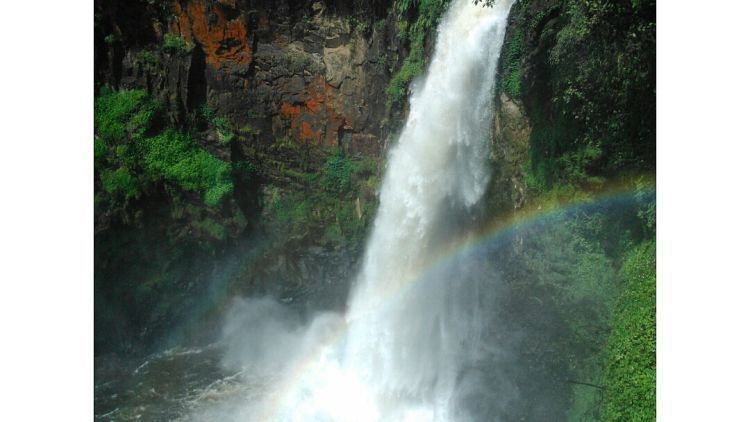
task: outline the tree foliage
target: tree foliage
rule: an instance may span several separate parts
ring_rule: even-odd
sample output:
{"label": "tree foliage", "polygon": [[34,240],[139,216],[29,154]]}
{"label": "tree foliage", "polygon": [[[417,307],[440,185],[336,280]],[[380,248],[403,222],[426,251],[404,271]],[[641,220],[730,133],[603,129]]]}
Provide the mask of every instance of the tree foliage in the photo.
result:
{"label": "tree foliage", "polygon": [[655,242],[648,241],[628,253],[620,272],[621,277],[625,283],[624,293],[618,302],[606,351],[606,362],[604,381],[606,389],[602,406],[602,419],[610,421],[652,421],[656,419],[656,270]]}
{"label": "tree foliage", "polygon": [[[213,214],[214,219],[223,220],[217,216],[219,209],[230,198],[234,188],[231,166],[198,146],[190,132],[170,127],[164,120],[161,105],[144,91],[136,90],[112,91],[105,88],[95,101],[95,173],[97,184],[95,203],[97,218],[130,222],[135,217],[142,214],[132,202],[160,191],[167,192],[175,215],[195,217],[196,221],[204,221],[206,213]],[[189,204],[193,192],[198,194],[203,203],[194,203],[190,213],[181,208]],[[213,238],[217,230],[203,231]],[[232,224],[238,220],[232,216]],[[187,224],[193,224],[189,218]]]}
{"label": "tree foliage", "polygon": [[[398,15],[397,26],[401,35],[409,44],[409,53],[398,70],[392,77],[386,90],[388,108],[396,108],[402,106],[408,94],[409,85],[413,79],[425,71],[426,50],[428,35],[434,39],[434,32],[444,11],[449,3],[447,0],[422,0],[417,2],[410,0],[399,0],[396,4]],[[409,21],[408,17],[415,11],[417,17]]]}
{"label": "tree foliage", "polygon": [[523,102],[532,124],[531,145],[531,167],[535,178],[545,186],[557,183],[580,185],[598,184],[602,179],[626,171],[651,171],[655,165],[655,1],[630,2],[606,0],[565,1],[555,0],[529,0],[514,5],[500,65],[500,87],[510,96]]}

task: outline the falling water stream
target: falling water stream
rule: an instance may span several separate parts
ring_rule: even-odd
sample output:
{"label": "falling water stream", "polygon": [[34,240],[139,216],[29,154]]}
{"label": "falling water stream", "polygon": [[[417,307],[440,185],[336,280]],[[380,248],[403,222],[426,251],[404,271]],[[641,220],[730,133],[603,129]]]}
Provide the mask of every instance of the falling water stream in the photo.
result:
{"label": "falling water stream", "polygon": [[500,1],[492,8],[477,6],[468,0],[453,2],[440,25],[435,51],[425,78],[415,83],[410,97],[410,113],[397,144],[390,152],[380,197],[380,206],[366,250],[363,266],[355,283],[346,315],[322,315],[303,333],[304,356],[286,373],[282,390],[258,413],[271,419],[290,420],[385,421],[416,420],[442,421],[462,419],[460,384],[463,370],[478,352],[483,320],[475,303],[481,293],[454,274],[424,274],[426,269],[445,252],[466,225],[471,209],[480,200],[490,177],[485,167],[496,68],[511,1]]}
{"label": "falling water stream", "polygon": [[[497,63],[512,0],[496,0],[494,7],[476,6],[472,0],[455,0],[440,23],[435,49],[425,76],[412,85],[409,116],[395,146],[391,148],[380,195],[380,206],[368,241],[362,267],[354,282],[346,313],[321,313],[308,322],[301,321],[271,299],[239,300],[230,309],[222,336],[227,349],[221,361],[229,376],[191,395],[186,420],[288,421],[457,421],[478,419],[471,403],[480,388],[471,371],[482,354],[482,334],[486,319],[482,313],[483,289],[466,277],[460,263],[436,272],[433,265],[470,229],[472,214],[490,180],[486,162]],[[196,352],[190,359],[214,359],[213,354],[205,358]],[[149,371],[148,365],[136,370]]]}

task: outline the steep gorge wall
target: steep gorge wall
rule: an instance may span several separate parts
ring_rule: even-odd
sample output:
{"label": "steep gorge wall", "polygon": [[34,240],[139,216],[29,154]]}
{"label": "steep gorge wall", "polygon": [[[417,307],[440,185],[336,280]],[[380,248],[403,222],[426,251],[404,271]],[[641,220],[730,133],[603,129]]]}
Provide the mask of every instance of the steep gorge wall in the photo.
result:
{"label": "steep gorge wall", "polygon": [[[197,297],[208,297],[215,308],[232,294],[271,292],[296,299],[327,296],[327,303],[340,305],[347,292],[344,284],[354,271],[367,228],[377,206],[377,191],[388,141],[404,117],[406,102],[388,92],[393,78],[408,82],[415,63],[426,62],[444,1],[414,3],[402,10],[397,2],[191,0],[173,1],[134,1],[99,0],[96,4],[95,89],[144,90],[164,107],[166,124],[188,132],[198,146],[218,159],[231,164],[235,188],[223,205],[208,208],[196,195],[166,182],[134,203],[122,222],[115,213],[97,211],[96,263],[97,317],[100,350],[137,348],[174,330],[174,322],[196,313]],[[499,92],[491,159],[496,171],[489,197],[489,210],[513,212],[524,204],[525,186],[522,166],[528,151],[528,123],[519,106]],[[222,285],[216,298],[205,292]],[[265,246],[259,247],[256,240],[262,233]],[[250,165],[251,172],[235,171]],[[410,56],[410,47],[420,52]]]}
{"label": "steep gorge wall", "polygon": [[[375,207],[379,169],[390,129],[389,118],[402,112],[386,108],[386,85],[406,49],[396,37],[394,11],[390,2],[298,1],[126,1],[104,0],[96,2],[95,90],[144,90],[163,108],[163,124],[187,134],[200,149],[230,166],[234,190],[216,206],[207,206],[200,196],[169,180],[159,181],[115,208],[97,209],[96,233],[97,350],[137,350],[175,330],[175,321],[212,313],[233,294],[272,293],[304,301],[311,297],[338,307],[347,290],[336,283],[347,281]],[[109,193],[101,172],[115,174],[124,169],[136,178],[138,170],[123,161],[120,148],[132,148],[133,138],[108,146],[111,168],[96,168],[96,197]]]}
{"label": "steep gorge wall", "polygon": [[[654,420],[655,409],[654,265],[654,247],[656,206],[653,182],[655,175],[656,36],[655,1],[586,0],[516,0],[510,15],[497,77],[496,114],[497,124],[490,148],[494,177],[486,194],[486,217],[515,216],[519,222],[536,213],[569,212],[568,216],[552,224],[530,223],[530,230],[518,229],[503,251],[493,257],[503,275],[497,278],[510,287],[498,305],[498,323],[514,326],[523,333],[514,367],[527,381],[517,383],[521,400],[513,410],[510,420]],[[625,358],[621,350],[624,332],[639,339],[640,348],[630,348]],[[616,188],[628,199],[618,204],[601,199]],[[570,204],[597,204],[590,209],[573,211]],[[642,272],[636,279],[630,271],[635,267]],[[562,379],[588,383],[584,385],[557,381]]]}
{"label": "steep gorge wall", "polygon": [[[380,141],[383,137],[382,122],[386,118],[384,89],[388,82],[387,63],[397,57],[399,47],[389,27],[387,10],[378,10],[380,25],[375,25],[366,33],[356,27],[356,20],[323,2],[262,2],[192,0],[172,3],[166,10],[167,18],[145,12],[134,19],[151,19],[151,25],[135,29],[118,15],[120,8],[139,7],[137,2],[129,6],[102,2],[103,27],[103,32],[121,33],[137,29],[152,33],[146,34],[121,35],[114,43],[97,43],[97,80],[119,89],[146,89],[166,101],[176,121],[184,118],[206,103],[219,115],[229,118],[236,127],[252,129],[253,142],[271,142],[276,137],[289,135],[299,143],[328,147],[348,144],[354,151],[374,155],[380,152]],[[185,42],[184,51],[165,51],[161,46],[163,39],[177,35]]]}
{"label": "steep gorge wall", "polygon": [[[403,98],[395,102],[392,93],[422,69],[414,63],[429,56],[436,20],[446,1],[400,1],[98,0],[95,8],[95,88],[143,89],[164,105],[168,124],[190,133],[199,147],[232,167],[234,189],[223,204],[208,208],[195,193],[172,194],[181,188],[165,182],[136,202],[128,221],[116,223],[105,214],[97,214],[97,308],[108,317],[97,317],[97,333],[120,333],[123,342],[147,343],[173,329],[174,321],[195,313],[196,307],[217,307],[231,295],[269,292],[300,301],[302,296],[335,297],[334,305],[342,306],[347,276],[354,271],[359,250],[377,205],[377,190],[388,141],[405,114]],[[485,215],[489,218],[516,213],[558,184],[597,189],[603,179],[623,171],[648,171],[653,168],[654,134],[649,107],[653,106],[652,3],[589,1],[587,8],[560,0],[518,0],[511,11],[500,63],[490,155],[493,177],[486,196]],[[222,278],[216,297],[205,294],[216,278]],[[610,71],[598,77],[596,63],[604,63]],[[259,248],[255,240],[261,233],[270,245]],[[210,306],[195,299],[210,296]],[[345,280],[327,285],[320,280]],[[127,320],[126,327],[112,328]]]}

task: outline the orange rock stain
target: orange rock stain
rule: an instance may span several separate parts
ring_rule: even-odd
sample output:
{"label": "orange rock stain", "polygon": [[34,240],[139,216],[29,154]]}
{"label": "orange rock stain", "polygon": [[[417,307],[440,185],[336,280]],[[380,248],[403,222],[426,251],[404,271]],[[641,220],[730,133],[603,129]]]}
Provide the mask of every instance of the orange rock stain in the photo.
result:
{"label": "orange rock stain", "polygon": [[179,1],[174,1],[174,8],[178,19],[172,25],[172,31],[180,34],[183,38],[200,46],[205,54],[207,63],[218,70],[224,63],[233,64],[248,64],[252,59],[252,50],[248,34],[248,29],[241,16],[235,19],[228,20],[221,6],[217,3],[210,3],[205,0],[189,0],[184,8]]}
{"label": "orange rock stain", "polygon": [[351,119],[347,118],[345,114],[335,108],[334,101],[336,92],[335,88],[326,82],[324,76],[319,76],[308,85],[301,96],[304,100],[300,106],[284,102],[280,105],[280,116],[289,122],[292,136],[302,143],[309,143],[317,145],[334,146],[338,144],[339,127],[349,127]]}

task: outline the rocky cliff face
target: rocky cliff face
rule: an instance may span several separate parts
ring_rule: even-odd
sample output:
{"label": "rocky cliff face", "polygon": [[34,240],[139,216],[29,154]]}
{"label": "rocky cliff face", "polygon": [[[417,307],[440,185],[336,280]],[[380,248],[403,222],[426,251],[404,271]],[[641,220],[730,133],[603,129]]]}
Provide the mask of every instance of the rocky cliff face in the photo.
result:
{"label": "rocky cliff face", "polygon": [[[208,206],[198,193],[160,175],[130,201],[101,213],[97,207],[96,264],[97,350],[138,349],[175,330],[175,323],[188,317],[196,321],[217,311],[231,295],[272,293],[305,304],[315,296],[329,306],[343,306],[347,282],[353,275],[368,225],[376,210],[379,179],[389,138],[405,114],[389,94],[393,79],[408,83],[404,75],[429,52],[443,1],[419,3],[400,10],[398,2],[385,1],[97,0],[95,20],[95,89],[142,90],[162,106],[165,122],[159,123],[188,135],[199,149],[231,167],[232,190],[218,205]],[[488,193],[488,213],[513,212],[523,206],[526,195],[525,164],[528,160],[530,126],[520,103],[498,90],[490,161],[496,173]],[[97,193],[118,190],[103,183],[106,171],[111,185],[119,173],[138,179],[142,156],[125,160],[121,150],[134,152],[132,138],[104,147],[109,161],[95,174]],[[410,35],[409,24],[418,28]]]}
{"label": "rocky cliff face", "polygon": [[[319,292],[348,279],[375,205],[379,167],[389,129],[385,92],[391,73],[406,49],[396,37],[394,11],[390,2],[194,0],[171,1],[147,0],[132,1],[102,0],[96,2],[95,27],[95,90],[143,90],[161,106],[166,122],[158,123],[190,135],[197,147],[230,166],[233,191],[216,206],[207,206],[198,194],[168,180],[153,183],[103,211],[97,207],[96,264],[97,350],[135,350],[174,330],[174,323],[188,316],[214,312],[231,293],[269,292],[302,302],[314,296],[330,301],[327,306],[339,306],[346,288],[323,294]],[[115,145],[102,145],[108,163],[97,167],[95,191],[115,197],[119,188],[105,184],[104,175],[125,174],[125,183],[138,178],[140,163],[124,160],[123,151],[138,151],[132,134]],[[131,122],[124,125],[127,133],[132,133]],[[316,279],[330,282],[316,285]]]}
{"label": "rocky cliff face", "polygon": [[490,155],[489,159],[493,170],[493,176],[486,195],[485,207],[491,215],[511,214],[524,206],[528,195],[528,185],[525,165],[529,157],[530,146],[529,142],[531,127],[522,107],[508,96],[505,92],[501,91],[496,97],[493,133],[490,143]]}
{"label": "rocky cliff face", "polygon": [[[379,24],[365,27],[352,18],[351,10],[322,2],[267,2],[191,0],[168,3],[161,14],[146,7],[137,18],[150,20],[149,24],[134,29],[125,16],[119,16],[120,9],[138,7],[114,2],[101,2],[103,29],[121,34],[118,39],[97,46],[97,80],[119,89],[146,89],[168,103],[173,120],[183,121],[205,103],[218,115],[228,118],[241,134],[251,140],[247,152],[260,143],[271,143],[274,139],[288,135],[300,144],[324,147],[340,146],[357,153],[376,155],[380,153],[384,136],[383,123],[386,118],[384,90],[388,82],[388,64],[398,56],[398,45],[387,10],[371,10],[380,13]],[[135,29],[149,33],[124,34]],[[171,42],[176,47],[162,48]]]}

